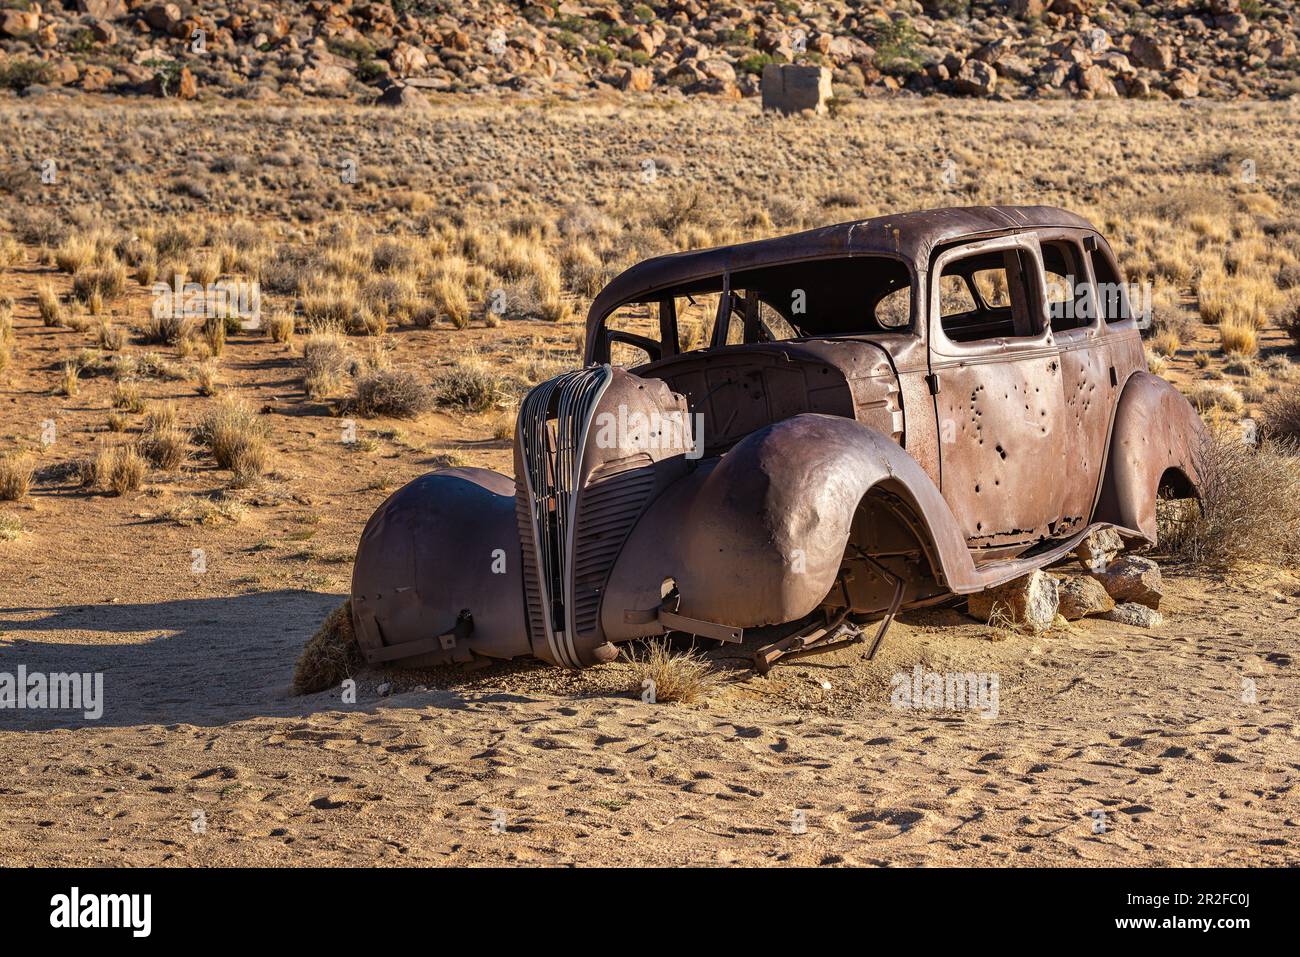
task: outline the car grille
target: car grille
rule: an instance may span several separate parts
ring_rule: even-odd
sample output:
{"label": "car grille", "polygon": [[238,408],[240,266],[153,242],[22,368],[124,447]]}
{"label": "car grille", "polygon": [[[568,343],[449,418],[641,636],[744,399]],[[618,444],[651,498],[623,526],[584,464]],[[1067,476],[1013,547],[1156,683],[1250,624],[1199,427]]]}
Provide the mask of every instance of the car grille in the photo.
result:
{"label": "car grille", "polygon": [[608,365],[567,372],[533,389],[522,403],[518,421],[518,438],[522,464],[522,485],[517,495],[526,597],[535,638],[543,634],[555,662],[572,668],[581,667],[573,642],[576,628],[574,594],[575,527],[583,451],[592,416],[613,375]]}

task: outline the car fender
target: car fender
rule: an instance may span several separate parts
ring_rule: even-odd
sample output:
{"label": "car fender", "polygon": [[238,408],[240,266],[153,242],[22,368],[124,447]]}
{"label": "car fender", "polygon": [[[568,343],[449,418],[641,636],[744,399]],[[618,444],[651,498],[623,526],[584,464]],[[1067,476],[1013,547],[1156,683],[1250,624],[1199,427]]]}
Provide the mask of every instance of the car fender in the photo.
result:
{"label": "car fender", "polygon": [[700,621],[747,628],[797,620],[816,608],[835,582],[859,502],[877,486],[899,496],[912,511],[923,531],[936,576],[955,592],[983,588],[951,510],[921,466],[891,438],[852,419],[811,413],[793,416],[749,435],[719,459],[708,460],[659,495],[638,522],[613,568],[603,597],[601,621],[605,635],[613,642],[656,632],[652,613],[672,585],[679,596],[675,614]]}
{"label": "car fender", "polygon": [[406,667],[472,660],[476,657],[508,658],[531,653],[525,614],[514,481],[498,472],[476,468],[452,468],[427,473],[394,492],[370,518],[361,537],[354,566],[351,595],[354,626],[363,656],[371,665],[401,660]]}
{"label": "car fender", "polygon": [[1206,429],[1193,407],[1171,384],[1149,372],[1136,372],[1127,380],[1115,411],[1106,470],[1094,521],[1109,523],[1125,533],[1136,534],[1154,544],[1157,538],[1155,505],[1162,483],[1171,483],[1182,498],[1199,494],[1200,481],[1197,469],[1198,452],[1206,438]]}

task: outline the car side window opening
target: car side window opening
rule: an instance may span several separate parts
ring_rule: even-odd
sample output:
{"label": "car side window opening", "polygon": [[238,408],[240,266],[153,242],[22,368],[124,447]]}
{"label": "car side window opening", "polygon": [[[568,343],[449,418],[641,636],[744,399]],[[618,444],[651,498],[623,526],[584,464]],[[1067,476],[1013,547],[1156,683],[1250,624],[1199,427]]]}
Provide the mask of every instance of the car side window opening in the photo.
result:
{"label": "car side window opening", "polygon": [[[1036,284],[1032,279],[1032,257],[1020,248],[976,254],[952,260],[945,265],[939,279],[941,326],[945,335],[953,342],[972,342],[989,339],[1034,337],[1042,332],[1041,311],[1037,307]],[[965,286],[965,296],[956,292],[961,285]]]}
{"label": "car side window opening", "polygon": [[1094,316],[1094,298],[1077,244],[1067,240],[1045,241],[1041,244],[1046,286],[1045,291],[1051,328],[1057,333],[1087,327]]}
{"label": "car side window opening", "polygon": [[1093,271],[1097,284],[1097,292],[1103,317],[1109,324],[1124,321],[1132,317],[1131,307],[1126,290],[1116,268],[1107,254],[1099,248],[1094,247],[1090,252]]}
{"label": "car side window opening", "polygon": [[[884,256],[855,256],[783,264],[710,277],[657,292],[655,302],[671,301],[676,316],[677,354],[708,348],[714,340],[715,321],[724,321],[724,344],[775,342],[790,339],[908,331],[914,323],[912,270],[901,260]],[[648,303],[630,303],[618,308],[605,319],[603,331],[611,359],[621,358],[625,364],[636,365],[675,351],[649,348],[659,344],[658,307]]]}

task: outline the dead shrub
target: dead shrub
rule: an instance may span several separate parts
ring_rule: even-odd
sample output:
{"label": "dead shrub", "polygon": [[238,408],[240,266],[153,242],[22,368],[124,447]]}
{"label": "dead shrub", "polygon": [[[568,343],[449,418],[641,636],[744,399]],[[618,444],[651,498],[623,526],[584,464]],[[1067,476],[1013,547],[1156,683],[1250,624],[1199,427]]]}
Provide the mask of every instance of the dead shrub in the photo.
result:
{"label": "dead shrub", "polygon": [[354,405],[358,413],[364,416],[382,415],[403,418],[415,417],[429,408],[432,398],[429,389],[410,371],[398,369],[377,369],[358,378],[355,385]]}
{"label": "dead shrub", "polygon": [[20,452],[7,452],[0,456],[0,500],[11,501],[18,501],[28,497],[32,484],[34,471],[27,454]]}
{"label": "dead shrub", "polygon": [[125,267],[118,262],[110,265],[82,269],[74,274],[72,289],[72,296],[82,303],[92,306],[97,303],[111,303],[125,294],[128,279]]}
{"label": "dead shrub", "polygon": [[481,413],[495,406],[503,390],[501,377],[488,368],[479,360],[475,358],[457,362],[452,368],[443,370],[435,376],[433,384],[434,398],[438,405],[455,407],[471,413]]}
{"label": "dead shrub", "polygon": [[133,445],[123,444],[102,449],[95,458],[93,465],[93,485],[109,490],[120,496],[139,489],[147,470],[146,462]]}
{"label": "dead shrub", "polygon": [[1294,444],[1264,440],[1257,446],[1248,445],[1229,429],[1209,432],[1196,452],[1195,464],[1201,483],[1199,504],[1180,500],[1160,503],[1158,535],[1160,547],[1170,553],[1213,568],[1249,561],[1261,561],[1290,568],[1300,562],[1300,457]]}
{"label": "dead shrub", "polygon": [[639,696],[652,688],[654,703],[677,702],[688,704],[694,701],[712,685],[714,677],[710,664],[692,648],[686,652],[675,652],[666,638],[647,641],[643,656],[630,649],[624,649],[625,658],[631,666],[632,675],[629,690]]}
{"label": "dead shrub", "polygon": [[63,309],[59,298],[50,284],[46,283],[37,288],[38,310],[44,325],[48,327],[55,327],[63,324]]}
{"label": "dead shrub", "polygon": [[1262,432],[1269,438],[1300,443],[1300,387],[1292,386],[1289,391],[1280,392],[1269,401],[1262,411]]}
{"label": "dead shrub", "polygon": [[269,429],[265,422],[243,401],[236,399],[226,399],[218,403],[200,422],[195,432],[195,441],[208,449],[217,466],[224,469],[239,470],[241,477],[247,479],[254,471],[258,475],[263,473],[268,455],[266,447]]}
{"label": "dead shrub", "polygon": [[344,338],[337,332],[330,330],[314,331],[303,341],[303,377],[304,389],[309,397],[318,398],[333,395],[341,388],[342,382],[352,365],[353,360]]}
{"label": "dead shrub", "polygon": [[319,629],[306,643],[295,666],[292,682],[292,693],[299,695],[315,693],[337,686],[356,672],[362,665],[362,658],[353,625],[350,599],[329,614]]}
{"label": "dead shrub", "polygon": [[144,429],[138,444],[141,454],[154,466],[165,471],[174,471],[180,468],[188,458],[188,434],[179,425],[175,407],[168,403],[147,412]]}

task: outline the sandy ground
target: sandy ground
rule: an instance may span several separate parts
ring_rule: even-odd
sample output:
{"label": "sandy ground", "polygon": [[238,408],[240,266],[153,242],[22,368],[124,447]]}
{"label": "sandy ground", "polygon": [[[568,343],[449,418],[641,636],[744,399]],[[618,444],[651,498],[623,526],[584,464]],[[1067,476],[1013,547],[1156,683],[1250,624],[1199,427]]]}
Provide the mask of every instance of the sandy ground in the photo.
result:
{"label": "sandy ground", "polygon": [[[7,864],[270,865],[654,864],[1085,865],[1286,864],[1300,860],[1300,815],[1292,792],[1300,767],[1296,720],[1300,685],[1294,665],[1300,585],[1294,578],[1217,581],[1170,574],[1166,624],[1150,632],[1091,620],[1045,637],[991,640],[992,633],[953,609],[914,613],[892,630],[877,660],[865,663],[859,646],[777,667],[768,679],[754,677],[737,658],[718,658],[718,684],[696,705],[645,704],[629,691],[629,669],[622,663],[575,675],[519,663],[476,673],[361,674],[355,705],[342,705],[338,691],[294,699],[285,690],[305,622],[318,620],[339,596],[289,588],[241,593],[215,571],[180,599],[161,575],[109,605],[49,601],[57,583],[97,566],[108,594],[130,577],[126,567],[97,565],[98,556],[66,554],[37,567],[0,614],[0,670],[104,671],[106,709],[95,723],[67,713],[1,712],[0,856]],[[890,676],[919,664],[930,670],[998,673],[1000,684],[997,718],[966,712],[901,710],[890,704]],[[1256,703],[1243,702],[1243,678],[1254,682]],[[377,693],[381,681],[396,681],[388,698]]]}
{"label": "sandy ground", "polygon": [[[873,663],[857,647],[778,666],[767,680],[717,651],[718,683],[697,705],[645,704],[630,690],[630,667],[611,665],[575,675],[527,664],[453,673],[359,675],[358,701],[345,705],[338,691],[294,699],[287,694],[297,651],[347,589],[358,534],[368,514],[396,487],[454,455],[468,464],[508,470],[509,444],[492,438],[492,418],[430,413],[416,421],[364,420],[354,447],[340,444],[341,419],[327,405],[303,397],[296,350],[259,336],[230,337],[220,375],[226,388],[265,413],[275,464],[261,487],[224,493],[229,478],[199,454],[179,473],[149,472],[142,491],[116,498],[61,480],[59,469],[126,435],[109,436],[113,381],[85,378],[76,397],[53,394],[63,361],[94,344],[95,331],[44,327],[36,314],[35,287],[46,280],[64,294],[69,278],[37,264],[35,250],[3,275],[0,294],[13,296],[15,363],[0,382],[0,449],[33,448],[41,471],[31,498],[2,504],[23,530],[15,541],[0,541],[0,671],[103,672],[105,710],[95,722],[75,714],[0,710],[0,862],[14,864],[1285,864],[1300,861],[1300,811],[1291,790],[1300,773],[1300,682],[1292,661],[1300,634],[1300,578],[1264,571],[1213,579],[1167,567],[1166,623],[1152,632],[1094,620],[1036,639],[995,635],[954,609],[903,617]],[[1006,197],[994,178],[1033,168],[1040,182],[1033,197],[1087,209],[1123,178],[1149,199],[1198,177],[1192,160],[1242,141],[1267,172],[1293,180],[1294,110],[1157,107],[1133,126],[1151,149],[1097,141],[1092,108],[1053,106],[1051,126],[1023,128],[1018,109],[873,106],[845,129],[842,122],[772,123],[740,112],[652,111],[621,117],[609,109],[440,113],[420,123],[434,149],[426,165],[387,154],[389,130],[354,110],[334,124],[271,115],[272,130],[233,137],[221,123],[193,124],[189,112],[0,110],[0,123],[25,148],[38,121],[61,143],[66,203],[86,195],[112,208],[116,218],[189,202],[159,186],[192,154],[152,127],[201,138],[213,154],[276,149],[287,140],[297,156],[355,141],[367,170],[382,161],[441,196],[507,170],[507,194],[553,202],[621,192],[645,151],[679,154],[665,179],[711,184],[759,180],[776,198],[811,200],[846,184],[884,209]],[[577,323],[513,322],[498,328],[394,330],[397,357],[427,375],[470,349],[514,365],[544,344],[571,355]],[[1000,679],[998,717],[891,707],[889,679],[920,664],[925,670],[996,673]],[[211,188],[219,207],[272,218],[303,207],[309,181],[257,180],[231,171]],[[934,187],[945,127],[1001,138],[998,153],[962,160],[986,173],[958,198]],[[211,402],[190,381],[141,380],[148,402],[172,401],[191,427]],[[1202,376],[1193,358],[1214,351],[1215,333],[1195,327],[1166,372],[1176,383]],[[147,291],[133,284],[114,321],[137,324],[148,313]],[[391,196],[381,176],[350,208],[370,217],[367,202]],[[873,211],[824,207],[816,222]],[[39,447],[43,422],[55,419],[58,440]],[[1056,142],[1099,142],[1082,158]],[[1269,355],[1286,350],[1274,329],[1262,338]],[[238,515],[223,515],[222,501],[237,501]]]}

